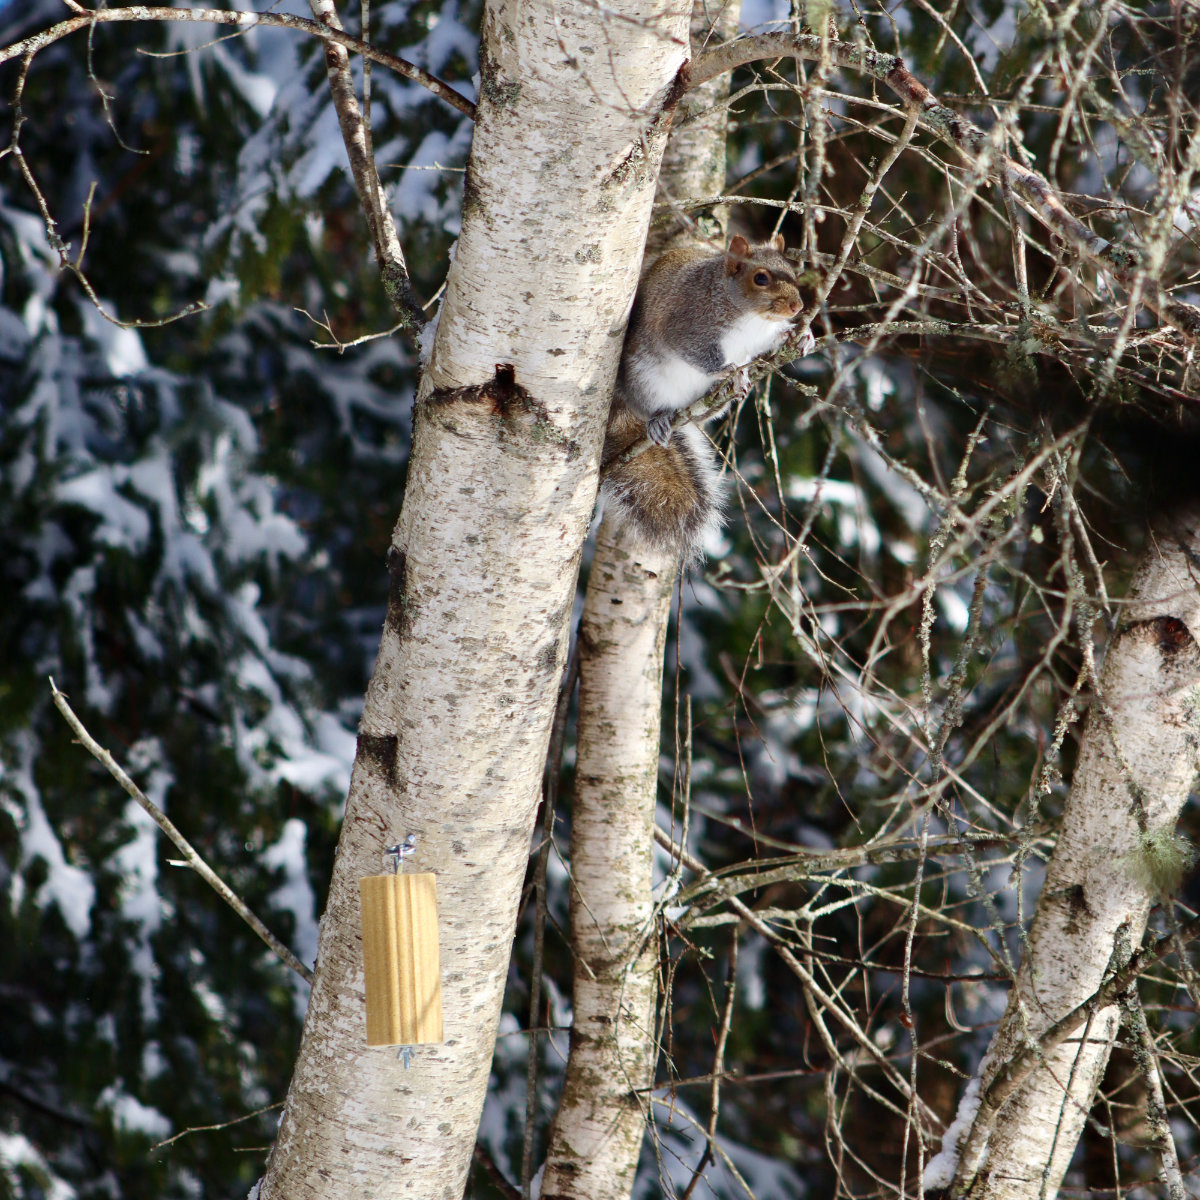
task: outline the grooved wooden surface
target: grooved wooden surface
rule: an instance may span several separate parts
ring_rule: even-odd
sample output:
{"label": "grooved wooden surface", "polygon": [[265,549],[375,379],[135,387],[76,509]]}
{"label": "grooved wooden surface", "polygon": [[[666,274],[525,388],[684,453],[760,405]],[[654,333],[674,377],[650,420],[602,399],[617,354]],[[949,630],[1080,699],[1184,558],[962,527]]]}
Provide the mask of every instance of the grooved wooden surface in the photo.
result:
{"label": "grooved wooden surface", "polygon": [[439,1043],[443,1041],[440,968],[436,899],[436,876],[431,873],[369,876],[360,880],[366,999],[367,1044],[371,1046]]}

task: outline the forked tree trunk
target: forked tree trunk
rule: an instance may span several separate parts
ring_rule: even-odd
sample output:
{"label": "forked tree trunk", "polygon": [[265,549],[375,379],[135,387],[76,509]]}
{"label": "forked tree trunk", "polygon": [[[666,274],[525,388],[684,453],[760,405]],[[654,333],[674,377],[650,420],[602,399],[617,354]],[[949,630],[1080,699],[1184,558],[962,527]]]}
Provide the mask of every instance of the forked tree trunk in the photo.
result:
{"label": "forked tree trunk", "polygon": [[1032,1200],[1057,1194],[1107,1062],[1120,1019],[1115,1006],[1099,1010],[1086,1028],[1046,1055],[1043,1064],[997,1112],[988,1112],[987,1089],[1016,1055],[1097,990],[1114,955],[1114,938],[1124,922],[1134,949],[1143,936],[1151,903],[1160,900],[1151,881],[1156,838],[1169,837],[1196,779],[1200,717],[1200,508],[1161,523],[1131,589],[1118,634],[1109,649],[1101,674],[1101,689],[1088,720],[1059,836],[1013,993],[988,1053],[982,1079],[984,1102],[962,1147],[952,1192],[984,1200]]}
{"label": "forked tree trunk", "polygon": [[[550,1137],[541,1194],[547,1200],[626,1200],[632,1190],[651,1101],[644,1090],[652,1083],[657,1052],[653,1040],[657,977],[657,935],[651,925],[653,840],[661,735],[663,661],[670,604],[678,569],[678,557],[635,546],[606,520],[599,531],[579,637],[580,683],[577,762],[571,824],[571,921],[574,1015],[565,1084]],[[721,193],[725,177],[725,109],[674,130],[662,162],[659,213],[666,218],[673,203]],[[728,92],[727,75],[691,92],[680,115],[708,110]],[[650,234],[647,261],[685,230],[673,219]],[[693,9],[693,50],[703,49],[712,23],[701,0]],[[736,31],[740,1],[723,8],[714,36],[719,41]]]}
{"label": "forked tree trunk", "polygon": [[[461,1197],[483,1102],[577,576],[579,551],[594,504],[598,451],[626,313],[634,288],[668,108],[685,51],[686,15],[673,15],[665,2],[558,0],[551,6],[492,0],[484,13],[481,98],[465,188],[463,225],[430,364],[421,383],[407,488],[390,555],[391,592],[380,652],[360,723],[359,746],[320,941],[314,986],[285,1114],[261,1191],[272,1200]],[[414,869],[437,872],[446,1042],[418,1049],[407,1071],[392,1050],[365,1047],[358,879],[383,870],[383,849],[411,832],[418,836]]]}

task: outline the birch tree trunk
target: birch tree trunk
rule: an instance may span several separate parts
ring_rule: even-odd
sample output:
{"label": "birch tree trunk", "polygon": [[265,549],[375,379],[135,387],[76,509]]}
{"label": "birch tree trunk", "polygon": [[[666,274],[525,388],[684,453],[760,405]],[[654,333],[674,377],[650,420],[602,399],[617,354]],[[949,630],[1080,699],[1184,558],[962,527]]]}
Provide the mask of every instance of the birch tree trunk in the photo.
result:
{"label": "birch tree trunk", "polygon": [[[286,1111],[260,1194],[278,1200],[461,1196],[481,1111],[577,577],[580,546],[592,511],[600,439],[652,199],[652,184],[686,48],[686,14],[622,0],[601,9],[583,0],[545,6],[493,0],[484,13],[481,98],[465,188],[463,229],[449,279],[432,358],[420,386],[407,488],[389,557],[391,591],[381,648],[360,724],[358,751],[320,941],[315,981]],[[417,836],[415,867],[438,874],[445,1044],[420,1047],[407,1071],[392,1050],[365,1046],[358,879],[382,871],[384,848],[412,832]]]}
{"label": "birch tree trunk", "polygon": [[542,1194],[547,1200],[576,1196],[582,1200],[622,1200],[632,1193],[650,1098],[635,1091],[653,1081],[657,951],[652,895],[653,827],[658,775],[664,646],[678,556],[635,550],[607,521],[600,530],[579,633],[580,681],[577,760],[571,831],[571,942],[573,953],[573,1018],[568,1065],[560,1105],[550,1136]]}
{"label": "birch tree trunk", "polygon": [[1114,956],[1114,941],[1123,925],[1134,949],[1143,937],[1150,905],[1161,898],[1150,881],[1157,843],[1173,834],[1178,815],[1196,779],[1200,708],[1200,509],[1194,509],[1161,526],[1134,581],[1121,629],[1108,652],[1100,678],[1101,688],[1088,720],[1060,832],[1016,983],[984,1063],[980,1104],[959,1159],[952,1193],[987,1200],[1028,1200],[1055,1195],[1071,1159],[1120,1023],[1116,1006],[1101,1009],[1079,1034],[1044,1054],[1044,1061],[998,1111],[995,1102],[1004,1067],[1050,1026],[1096,992]]}
{"label": "birch tree trunk", "polygon": [[[548,1200],[624,1200],[632,1193],[649,1107],[643,1088],[653,1083],[656,1054],[653,1038],[657,985],[657,937],[652,925],[653,830],[660,754],[663,664],[671,597],[679,568],[678,556],[635,546],[606,519],[599,531],[579,635],[580,685],[577,762],[571,828],[573,989],[574,1017],[563,1093],[550,1136],[541,1195]],[[666,204],[721,193],[725,178],[725,109],[675,129],[664,154],[659,183]],[[736,30],[741,0],[723,9],[715,30],[702,0],[697,0],[692,21],[693,53]],[[708,110],[728,93],[728,76],[720,76],[687,96],[680,115]],[[672,219],[649,238],[647,261],[667,247],[684,229]]]}

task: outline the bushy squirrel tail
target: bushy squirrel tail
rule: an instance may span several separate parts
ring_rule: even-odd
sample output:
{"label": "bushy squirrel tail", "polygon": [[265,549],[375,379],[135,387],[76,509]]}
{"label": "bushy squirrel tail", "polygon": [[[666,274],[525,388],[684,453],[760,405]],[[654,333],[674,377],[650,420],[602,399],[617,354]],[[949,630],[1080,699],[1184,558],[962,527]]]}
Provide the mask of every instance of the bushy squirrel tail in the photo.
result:
{"label": "bushy squirrel tail", "polygon": [[[652,446],[629,461],[609,468],[601,484],[606,510],[645,544],[668,551],[682,548],[685,567],[700,557],[700,545],[706,535],[720,528],[722,512],[719,475],[713,463],[712,448],[697,426],[687,425],[677,429],[666,447]],[[617,402],[609,419],[603,457],[608,462],[645,436],[646,423]]]}

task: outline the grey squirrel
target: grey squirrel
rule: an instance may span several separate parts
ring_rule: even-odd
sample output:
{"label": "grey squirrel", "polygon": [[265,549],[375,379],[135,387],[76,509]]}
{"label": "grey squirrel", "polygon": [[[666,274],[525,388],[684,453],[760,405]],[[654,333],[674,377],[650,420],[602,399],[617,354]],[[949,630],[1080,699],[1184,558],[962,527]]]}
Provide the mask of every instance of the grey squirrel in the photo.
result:
{"label": "grey squirrel", "polygon": [[[705,533],[719,526],[721,511],[718,475],[707,439],[694,423],[671,431],[672,415],[701,397],[725,375],[783,344],[802,305],[793,266],[783,255],[784,239],[777,234],[764,244],[752,244],[738,234],[723,253],[695,245],[671,250],[659,257],[642,277],[630,316],[602,458],[607,463],[647,435],[655,444],[629,461],[611,466],[601,486],[607,507],[644,542],[665,549],[683,549],[685,562],[693,558]],[[809,334],[803,352],[810,352],[814,344]],[[743,370],[739,390],[749,388]]]}

